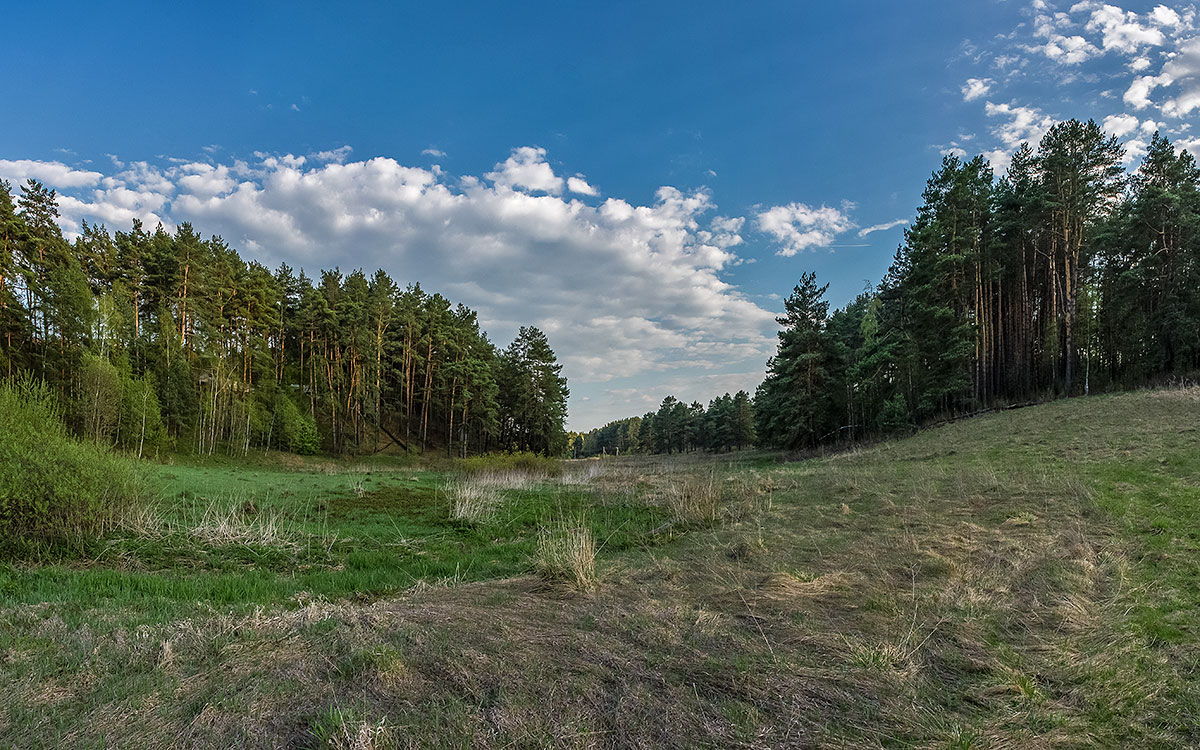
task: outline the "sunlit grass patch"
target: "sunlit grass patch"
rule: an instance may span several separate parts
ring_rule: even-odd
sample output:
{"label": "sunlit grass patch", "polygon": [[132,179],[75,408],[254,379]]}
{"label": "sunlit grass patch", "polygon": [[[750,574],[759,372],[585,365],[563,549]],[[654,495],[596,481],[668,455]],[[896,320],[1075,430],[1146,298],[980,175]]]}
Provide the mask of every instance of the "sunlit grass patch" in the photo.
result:
{"label": "sunlit grass patch", "polygon": [[397,737],[393,728],[388,725],[386,716],[372,722],[359,717],[354,711],[333,707],[320,714],[312,723],[311,730],[315,748],[319,750],[390,750],[397,746]]}

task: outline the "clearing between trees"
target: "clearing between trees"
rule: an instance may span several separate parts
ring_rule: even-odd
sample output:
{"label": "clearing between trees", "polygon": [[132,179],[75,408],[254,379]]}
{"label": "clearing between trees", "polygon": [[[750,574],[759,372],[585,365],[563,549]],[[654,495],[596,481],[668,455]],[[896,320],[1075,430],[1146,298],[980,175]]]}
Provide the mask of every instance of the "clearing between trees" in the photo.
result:
{"label": "clearing between trees", "polygon": [[419,466],[382,461],[353,464],[298,458],[156,466],[157,503],[110,529],[86,557],[0,565],[0,668],[7,698],[0,710],[0,745],[27,747],[698,747],[1179,747],[1200,744],[1197,626],[1200,558],[1200,388],[1075,399],[963,421],[857,451],[792,462],[770,455],[643,457],[567,462],[474,460]]}

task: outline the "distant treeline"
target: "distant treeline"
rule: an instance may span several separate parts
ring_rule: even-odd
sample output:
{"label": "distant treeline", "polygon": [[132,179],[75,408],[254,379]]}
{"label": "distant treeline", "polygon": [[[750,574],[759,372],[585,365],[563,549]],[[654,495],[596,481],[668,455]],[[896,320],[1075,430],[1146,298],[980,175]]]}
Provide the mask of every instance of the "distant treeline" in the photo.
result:
{"label": "distant treeline", "polygon": [[574,433],[570,436],[573,453],[576,457],[630,453],[679,453],[691,451],[706,451],[719,452],[752,447],[755,443],[755,420],[753,404],[748,392],[740,391],[732,397],[727,393],[711,401],[706,409],[700,402],[693,402],[690,406],[672,396],[665,397],[657,412],[650,412],[641,417],[631,417],[613,422],[585,433]]}
{"label": "distant treeline", "polygon": [[[1093,122],[1071,120],[1053,126],[1035,149],[1022,144],[999,180],[983,156],[967,160],[948,155],[928,182],[920,209],[882,282],[832,314],[813,273],[804,274],[785,303],[778,348],[751,406],[757,445],[795,450],[895,433],[928,422],[997,406],[1136,386],[1153,380],[1193,374],[1200,368],[1200,173],[1192,156],[1156,133],[1137,171],[1126,173],[1122,146]],[[657,436],[663,408],[654,416],[648,442],[633,417],[581,436],[585,455],[620,445],[625,450],[715,449],[694,428],[703,421],[675,420],[689,427]]]}
{"label": "distant treeline", "polygon": [[218,236],[204,240],[185,222],[172,235],[160,227],[149,233],[135,220],[131,231],[111,234],[102,226],[84,224],[79,238],[68,244],[57,226],[58,207],[55,192],[30,179],[15,202],[10,185],[0,181],[0,377],[43,379],[60,398],[68,424],[79,435],[142,453],[161,446],[204,453],[269,448],[299,451],[367,452],[397,444],[403,449],[440,448],[451,454],[516,449],[557,455],[565,451],[566,379],[543,332],[526,327],[506,350],[498,350],[480,329],[475,312],[412,284],[402,289],[385,273],[322,271],[316,280],[282,265],[274,273],[255,261],[246,262]]}

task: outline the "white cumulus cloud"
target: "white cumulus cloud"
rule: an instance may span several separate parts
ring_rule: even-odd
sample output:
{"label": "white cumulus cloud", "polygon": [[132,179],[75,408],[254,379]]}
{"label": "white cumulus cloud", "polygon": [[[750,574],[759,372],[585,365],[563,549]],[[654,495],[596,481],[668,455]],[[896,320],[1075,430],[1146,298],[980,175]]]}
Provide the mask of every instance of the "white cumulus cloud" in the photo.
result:
{"label": "white cumulus cloud", "polygon": [[852,229],[855,225],[844,212],[836,208],[825,206],[816,208],[800,203],[792,203],[773,207],[758,213],[757,220],[759,229],[773,237],[781,246],[777,254],[788,258],[811,247],[824,247],[832,244],[836,236]]}
{"label": "white cumulus cloud", "polygon": [[334,149],[316,152],[308,156],[315,161],[343,163],[353,151],[352,147],[348,145],[344,145]]}
{"label": "white cumulus cloud", "polygon": [[969,78],[963,86],[961,90],[964,101],[972,101],[986,96],[990,91],[994,81],[989,78]]}
{"label": "white cumulus cloud", "polygon": [[597,189],[588,183],[585,179],[580,176],[567,177],[567,188],[570,192],[582,195],[593,196],[597,196],[599,193]]}
{"label": "white cumulus cloud", "polygon": [[103,176],[100,172],[76,169],[57,161],[9,160],[0,159],[0,178],[11,182],[14,192],[20,184],[31,178],[58,188],[73,188],[93,186],[100,182]]}
{"label": "white cumulus cloud", "polygon": [[487,179],[493,181],[498,188],[507,189],[523,188],[534,191],[539,191],[554,195],[561,194],[564,180],[555,175],[551,166],[545,161],[546,149],[537,147],[521,147],[514,150],[505,162],[497,164],[495,170],[485,175]]}
{"label": "white cumulus cloud", "polygon": [[[1048,1],[1036,0],[1026,11],[1032,22],[1019,26],[1012,34],[1000,35],[993,59],[1020,60],[1021,77],[1040,72],[1055,77],[1061,86],[1108,81],[1102,85],[1113,87],[1096,93],[1103,98],[1114,97],[1119,90],[1127,107],[1136,112],[1149,110],[1168,118],[1183,119],[1200,109],[1200,42],[1196,5],[1188,3],[1157,4],[1148,10],[1132,10],[1104,0],[1082,0],[1061,11]],[[1041,59],[1043,65],[1026,68],[1027,63]],[[964,97],[978,89],[963,88]],[[1175,135],[1186,129],[1181,122]],[[991,85],[987,96],[998,87]],[[1065,101],[1073,101],[1070,92]]]}
{"label": "white cumulus cloud", "polygon": [[1125,136],[1137,130],[1139,126],[1139,122],[1138,118],[1132,115],[1124,114],[1119,115],[1111,115],[1105,118],[1103,122],[1103,129],[1107,132],[1120,138]]}
{"label": "white cumulus cloud", "polygon": [[1001,121],[991,129],[992,134],[1002,146],[984,152],[995,171],[1001,172],[1007,169],[1012,154],[1020,144],[1026,142],[1035,147],[1042,137],[1056,121],[1036,107],[1006,103],[996,104],[990,101],[985,104],[985,111],[988,116],[997,118]]}
{"label": "white cumulus cloud", "polygon": [[1174,87],[1174,94],[1163,103],[1162,110],[1163,114],[1169,117],[1181,118],[1188,115],[1200,106],[1200,36],[1182,43],[1177,53],[1165,63],[1157,80],[1160,85]]}
{"label": "white cumulus cloud", "polygon": [[[1161,46],[1167,42],[1166,34],[1151,24],[1152,18],[1148,18],[1145,23],[1136,12],[1124,10],[1114,5],[1095,2],[1084,2],[1074,5],[1071,11],[1081,10],[1090,11],[1091,15],[1086,25],[1087,31],[1100,32],[1102,48],[1106,51],[1114,50],[1121,53],[1133,54],[1148,46]],[[1159,17],[1166,17],[1161,12]]]}

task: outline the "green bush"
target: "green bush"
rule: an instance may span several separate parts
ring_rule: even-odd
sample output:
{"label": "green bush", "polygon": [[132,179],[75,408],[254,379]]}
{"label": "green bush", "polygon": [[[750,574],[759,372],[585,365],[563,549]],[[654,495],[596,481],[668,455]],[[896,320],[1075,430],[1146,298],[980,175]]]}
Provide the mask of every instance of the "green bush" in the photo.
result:
{"label": "green bush", "polygon": [[301,410],[290,397],[283,393],[279,393],[276,398],[275,413],[275,429],[278,435],[276,445],[301,455],[314,455],[320,450],[320,440],[316,424],[311,414]]}
{"label": "green bush", "polygon": [[17,384],[0,384],[0,545],[8,549],[15,543],[74,540],[101,532],[143,496],[141,478],[134,461],[114,454],[106,448],[70,437],[61,420],[59,406],[45,383],[28,380]]}
{"label": "green bush", "polygon": [[120,405],[121,412],[120,445],[140,458],[145,455],[153,455],[161,445],[165,436],[160,404],[154,386],[146,376],[137,378],[123,377]]}
{"label": "green bush", "polygon": [[515,453],[491,453],[459,460],[457,464],[459,469],[468,474],[514,471],[535,476],[559,476],[563,470],[561,460],[530,452],[517,452]]}
{"label": "green bush", "polygon": [[300,412],[300,418],[293,444],[293,451],[300,455],[315,455],[320,451],[321,442],[316,423],[311,414]]}
{"label": "green bush", "polygon": [[879,428],[884,434],[891,435],[910,430],[912,423],[912,417],[906,402],[901,394],[896,394],[884,404],[879,417]]}
{"label": "green bush", "polygon": [[76,433],[89,439],[97,445],[111,445],[119,425],[123,403],[122,383],[120,372],[109,360],[90,353],[84,353],[76,373],[76,394],[73,423],[76,427]]}

